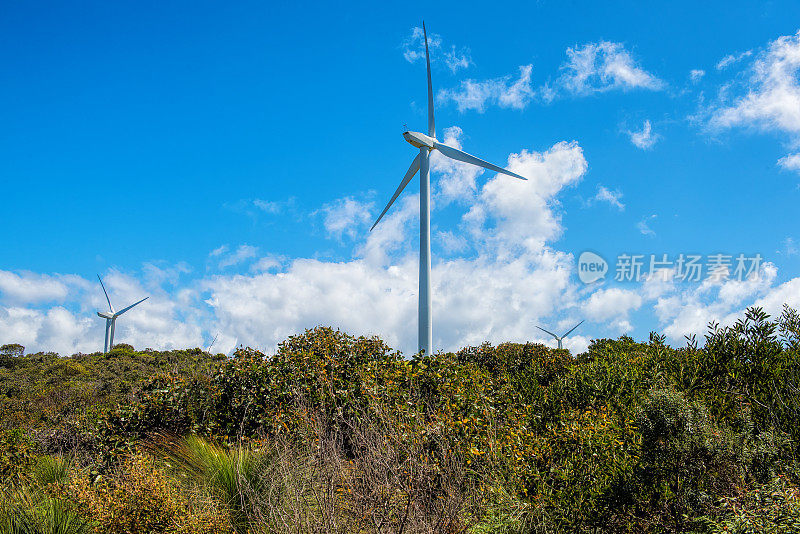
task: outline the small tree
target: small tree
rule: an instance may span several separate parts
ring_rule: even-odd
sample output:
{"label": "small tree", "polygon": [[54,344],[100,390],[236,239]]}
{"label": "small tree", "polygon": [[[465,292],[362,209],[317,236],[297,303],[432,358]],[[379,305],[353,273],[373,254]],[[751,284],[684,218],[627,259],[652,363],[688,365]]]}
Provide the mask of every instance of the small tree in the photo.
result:
{"label": "small tree", "polygon": [[15,343],[10,344],[5,344],[0,347],[0,356],[13,357],[20,357],[24,355],[24,348],[21,344]]}

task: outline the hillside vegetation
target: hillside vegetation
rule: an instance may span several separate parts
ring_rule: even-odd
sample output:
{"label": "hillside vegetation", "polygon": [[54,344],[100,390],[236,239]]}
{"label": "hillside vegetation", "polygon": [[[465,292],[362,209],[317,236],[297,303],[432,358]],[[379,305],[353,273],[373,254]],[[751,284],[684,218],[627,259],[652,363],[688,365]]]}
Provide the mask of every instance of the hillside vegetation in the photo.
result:
{"label": "hillside vegetation", "polygon": [[242,348],[230,358],[194,350],[160,352],[119,345],[107,354],[24,354],[19,346],[4,345],[0,355],[0,532],[195,533],[234,533],[601,532],[800,532],[800,316],[788,307],[778,319],[752,308],[733,327],[710,326],[704,341],[673,349],[656,333],[644,344],[628,338],[594,340],[586,352],[576,356],[537,344],[486,345],[407,360],[378,338],[358,338],[321,326],[285,340],[273,356]]}

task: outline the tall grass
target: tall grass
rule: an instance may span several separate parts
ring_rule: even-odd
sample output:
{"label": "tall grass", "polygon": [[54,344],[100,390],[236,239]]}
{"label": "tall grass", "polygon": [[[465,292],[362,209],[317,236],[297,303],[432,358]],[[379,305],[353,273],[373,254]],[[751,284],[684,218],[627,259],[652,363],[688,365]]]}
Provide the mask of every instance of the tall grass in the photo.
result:
{"label": "tall grass", "polygon": [[70,465],[69,460],[55,456],[42,456],[35,461],[30,471],[21,478],[25,483],[8,484],[0,490],[0,534],[80,534],[89,532],[91,524],[81,517],[69,504],[47,493],[46,488],[52,484],[62,484],[68,480]]}
{"label": "tall grass", "polygon": [[34,464],[32,472],[33,481],[40,486],[46,486],[50,484],[61,484],[68,480],[71,464],[69,459],[57,456],[48,456],[41,456]]}
{"label": "tall grass", "polygon": [[10,489],[0,492],[0,499],[4,500],[0,508],[0,534],[87,534],[91,532],[92,524],[87,521],[68,504],[61,500],[47,495],[37,489],[25,488]]}
{"label": "tall grass", "polygon": [[150,449],[163,459],[175,470],[175,474],[193,489],[213,496],[229,511],[232,523],[238,533],[244,533],[248,531],[258,495],[262,493],[267,481],[263,475],[264,467],[270,459],[264,452],[244,446],[227,449],[214,444],[196,436],[189,436],[185,438],[176,438],[172,436],[161,435],[155,436]]}
{"label": "tall grass", "polygon": [[181,438],[165,435],[153,436],[148,447],[193,491],[212,496],[227,508],[237,534],[283,533],[342,534],[369,532],[402,534],[465,532],[478,519],[473,515],[479,496],[463,470],[461,459],[447,451],[445,439],[426,445],[441,452],[442,461],[433,463],[423,445],[407,439],[392,421],[373,416],[331,425],[322,418],[309,417],[301,439],[286,440],[277,438],[257,447],[242,444],[228,448],[216,445],[196,436]]}

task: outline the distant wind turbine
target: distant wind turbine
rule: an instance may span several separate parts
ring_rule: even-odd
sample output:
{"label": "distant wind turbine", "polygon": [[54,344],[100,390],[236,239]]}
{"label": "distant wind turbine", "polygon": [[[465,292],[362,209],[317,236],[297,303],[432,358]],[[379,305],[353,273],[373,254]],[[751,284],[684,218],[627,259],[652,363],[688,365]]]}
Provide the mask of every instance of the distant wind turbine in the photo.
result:
{"label": "distant wind turbine", "polygon": [[537,328],[549,334],[554,337],[557,341],[558,345],[558,349],[562,349],[562,340],[565,338],[573,331],[585,321],[583,320],[580,322],[560,337],[553,333],[538,326]]}
{"label": "distant wind turbine", "polygon": [[394,194],[370,230],[374,229],[400,194],[419,170],[420,174],[420,253],[418,311],[418,348],[427,355],[431,355],[432,337],[431,290],[430,274],[431,270],[430,247],[430,187],[429,162],[431,151],[437,150],[446,157],[479,166],[495,172],[526,180],[526,178],[440,142],[436,140],[430,62],[426,29],[423,21],[423,27],[426,55],[428,111],[428,135],[418,132],[404,131],[403,136],[407,142],[419,149],[419,153],[414,160]]}
{"label": "distant wind turbine", "polygon": [[102,318],[106,319],[106,326],[104,352],[105,354],[113,347],[114,343],[115,322],[118,317],[142,302],[148,299],[150,297],[147,297],[117,312],[115,312],[101,278],[97,275],[102,287],[110,309],[110,312],[97,312],[97,315]]}

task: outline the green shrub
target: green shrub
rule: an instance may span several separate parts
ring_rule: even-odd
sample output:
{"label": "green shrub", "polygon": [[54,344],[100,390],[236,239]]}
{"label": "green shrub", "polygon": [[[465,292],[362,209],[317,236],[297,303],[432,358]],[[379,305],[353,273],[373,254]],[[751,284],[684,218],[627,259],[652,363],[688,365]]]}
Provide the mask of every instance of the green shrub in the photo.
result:
{"label": "green shrub", "polygon": [[636,473],[637,499],[643,508],[647,509],[662,521],[680,529],[685,528],[685,518],[711,513],[715,507],[718,496],[735,494],[742,481],[744,448],[742,437],[730,430],[716,425],[712,419],[707,408],[701,403],[688,401],[684,395],[673,390],[654,390],[648,394],[638,413],[637,424],[642,436],[641,461]]}
{"label": "green shrub", "polygon": [[86,472],[75,473],[63,491],[64,497],[78,509],[82,510],[97,523],[96,532],[104,534],[149,534],[153,533],[212,534],[231,532],[227,516],[216,507],[215,503],[193,498],[181,491],[180,485],[169,477],[155,465],[152,459],[141,455],[135,455],[125,459],[116,471],[96,481]]}
{"label": "green shrub", "polygon": [[717,519],[707,519],[703,521],[709,533],[718,534],[726,533],[739,534],[782,533],[800,533],[800,491],[795,487],[790,486],[781,478],[777,478],[764,485],[757,486],[740,496],[723,498],[721,517]]}
{"label": "green shrub", "polygon": [[7,482],[18,482],[26,476],[35,458],[34,451],[35,445],[22,429],[14,429],[16,430],[0,431],[0,484]]}

